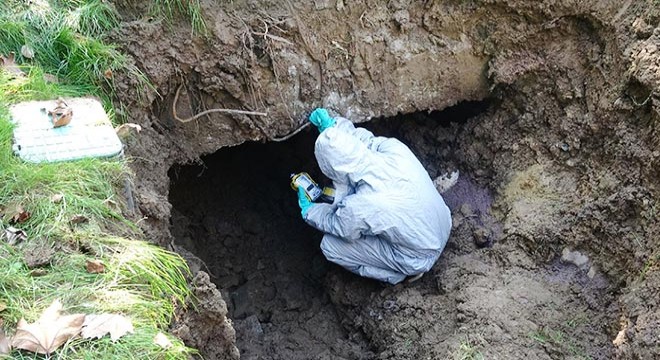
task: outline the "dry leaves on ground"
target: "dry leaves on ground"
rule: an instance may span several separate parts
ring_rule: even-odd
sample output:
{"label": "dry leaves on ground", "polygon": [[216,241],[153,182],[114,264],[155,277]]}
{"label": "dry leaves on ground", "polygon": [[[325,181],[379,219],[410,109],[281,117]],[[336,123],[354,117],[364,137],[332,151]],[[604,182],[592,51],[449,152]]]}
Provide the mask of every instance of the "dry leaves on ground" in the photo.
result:
{"label": "dry leaves on ground", "polygon": [[88,273],[95,274],[101,273],[105,272],[105,266],[102,261],[96,259],[92,260],[88,259],[87,261],[86,259],[86,270]]}
{"label": "dry leaves on ground", "polygon": [[59,300],[55,300],[42,314],[38,320],[30,324],[23,319],[18,322],[16,332],[10,343],[0,328],[0,355],[9,353],[12,347],[37,353],[49,355],[66,342],[79,336],[88,339],[100,338],[109,333],[113,342],[128,333],[133,333],[134,329],[130,319],[119,314],[97,314],[87,315],[83,314],[61,315],[62,305]]}
{"label": "dry leaves on ground", "polygon": [[15,53],[11,52],[8,56],[0,55],[0,67],[1,67],[10,74],[17,77],[21,77],[25,75],[25,74],[18,66],[15,62]]}
{"label": "dry leaves on ground", "polygon": [[126,123],[117,127],[115,130],[118,136],[122,139],[124,139],[130,135],[135,135],[139,133],[142,129],[140,125],[132,123]]}
{"label": "dry leaves on ground", "polygon": [[11,345],[16,348],[43,354],[50,354],[60,346],[80,333],[85,318],[85,314],[61,315],[62,305],[59,300],[55,300],[42,314],[40,318],[35,322],[31,324],[22,319],[18,322],[16,333],[12,339]]}
{"label": "dry leaves on ground", "polygon": [[74,215],[70,220],[70,221],[72,224],[76,224],[85,223],[89,221],[89,220],[90,219],[83,215],[77,214],[78,215]]}
{"label": "dry leaves on ground", "polygon": [[10,220],[10,223],[14,224],[17,223],[22,223],[28,220],[31,216],[31,214],[25,210],[22,206],[18,205],[15,209],[15,211],[13,215]]}
{"label": "dry leaves on ground", "polygon": [[109,333],[112,341],[115,341],[121,337],[128,333],[133,333],[134,329],[131,320],[121,315],[115,314],[101,314],[95,315],[87,315],[83,324],[82,333],[83,338],[100,338]]}
{"label": "dry leaves on ground", "polygon": [[8,339],[5,335],[4,331],[0,328],[0,355],[4,355],[9,354],[11,350]]}

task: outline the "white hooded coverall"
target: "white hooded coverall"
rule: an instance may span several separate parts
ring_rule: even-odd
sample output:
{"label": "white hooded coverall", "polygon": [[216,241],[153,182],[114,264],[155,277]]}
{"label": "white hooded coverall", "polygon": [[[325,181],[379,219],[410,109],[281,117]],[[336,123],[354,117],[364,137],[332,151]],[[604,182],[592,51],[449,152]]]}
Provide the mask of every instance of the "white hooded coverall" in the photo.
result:
{"label": "white hooded coverall", "polygon": [[438,259],[447,242],[451,228],[451,214],[423,166],[406,145],[394,138],[376,137],[366,129],[354,127],[349,120],[338,117],[336,125],[323,131],[316,140],[315,155],[323,173],[332,180],[336,190],[334,204],[313,204],[304,216],[306,223],[325,233],[320,247],[327,259],[359,275],[394,284],[401,282],[408,276],[427,272]]}

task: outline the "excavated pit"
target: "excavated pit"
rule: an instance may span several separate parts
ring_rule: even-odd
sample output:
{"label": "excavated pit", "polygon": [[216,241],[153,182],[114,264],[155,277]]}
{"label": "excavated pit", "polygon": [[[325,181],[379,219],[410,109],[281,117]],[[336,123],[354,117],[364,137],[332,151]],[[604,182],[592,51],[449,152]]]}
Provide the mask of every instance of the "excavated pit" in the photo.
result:
{"label": "excavated pit", "polygon": [[[660,168],[660,102],[655,91],[660,83],[657,60],[660,55],[659,8],[650,2],[624,1],[403,1],[223,2],[200,0],[209,34],[195,37],[184,15],[169,23],[144,18],[153,1],[116,1],[124,19],[115,39],[154,86],[146,88],[133,73],[116,73],[117,96],[128,120],[142,126],[142,133],[126,139],[126,153],[134,159],[136,199],[140,227],[153,243],[173,246],[191,261],[198,304],[174,323],[171,331],[211,359],[237,359],[233,329],[224,316],[226,299],[244,358],[285,359],[467,359],[471,358],[588,359],[660,359],[660,269],[658,208]],[[300,222],[294,194],[288,187],[288,173],[314,168],[311,146],[315,132],[306,132],[285,143],[256,143],[292,132],[313,107],[323,106],[357,121],[428,109],[445,109],[459,102],[492,99],[466,121],[438,122],[423,112],[366,124],[380,134],[395,135],[411,146],[433,178],[457,169],[461,173],[455,186],[443,195],[453,211],[454,228],[449,242],[437,265],[416,284],[385,287],[328,265],[316,249],[321,236]],[[224,296],[220,296],[182,247],[191,249],[206,262]],[[217,108],[259,111],[269,116],[210,113],[185,123],[177,120]]]}
{"label": "excavated pit", "polygon": [[[424,112],[379,119],[361,125],[379,135],[400,137],[416,153],[433,179],[459,170],[458,180],[443,195],[454,216],[454,229],[446,250],[433,270],[418,283],[393,287],[357,277],[326,261],[319,249],[321,234],[301,221],[295,194],[289,186],[289,174],[305,170],[322,183],[326,181],[316,165],[313,153],[316,130],[305,131],[286,142],[248,143],[224,149],[202,158],[199,164],[172,167],[169,172],[171,184],[169,200],[173,206],[171,230],[176,242],[203,260],[228,305],[242,359],[371,359],[387,348],[387,337],[379,339],[379,332],[409,336],[421,340],[420,327],[427,323],[443,327],[440,339],[467,327],[472,334],[465,340],[477,347],[485,337],[513,333],[515,353],[524,354],[523,349],[529,346],[543,353],[551,346],[555,351],[602,359],[609,357],[607,342],[614,319],[601,313],[611,302],[607,281],[590,263],[556,258],[548,262],[516,248],[511,251],[488,251],[495,242],[502,239],[502,225],[495,217],[492,190],[462,169],[463,163],[457,156],[460,137],[468,120],[488,109],[488,102],[465,102],[441,112]],[[428,354],[428,350],[396,346],[391,358],[414,358]],[[543,313],[544,323],[538,326],[530,320]],[[557,341],[557,337],[571,337],[569,342]],[[511,291],[512,296],[499,296],[501,291]]]}
{"label": "excavated pit", "polygon": [[[248,143],[225,149],[201,158],[201,164],[174,167],[168,172],[171,180],[170,201],[173,206],[171,230],[176,242],[203,260],[226,301],[237,333],[237,345],[244,359],[269,357],[275,358],[305,359],[325,353],[353,359],[373,357],[368,344],[359,332],[351,332],[342,327],[342,321],[325,289],[325,279],[329,270],[342,271],[327,261],[318,248],[322,234],[308,226],[301,220],[295,192],[289,186],[289,174],[305,171],[322,184],[330,184],[318,168],[313,153],[317,131],[313,129],[304,132],[285,142]],[[402,127],[414,126],[416,122],[431,121],[433,125],[449,129],[452,123],[457,126],[486,108],[487,102],[468,102],[443,112],[419,113],[372,121],[365,126],[383,136],[398,136]],[[444,140],[442,156],[447,161],[453,157],[451,139]],[[456,167],[456,162],[432,161],[444,168]],[[413,136],[405,141],[412,147],[422,141]],[[434,154],[423,154],[430,161]],[[431,170],[437,174],[439,168]]]}

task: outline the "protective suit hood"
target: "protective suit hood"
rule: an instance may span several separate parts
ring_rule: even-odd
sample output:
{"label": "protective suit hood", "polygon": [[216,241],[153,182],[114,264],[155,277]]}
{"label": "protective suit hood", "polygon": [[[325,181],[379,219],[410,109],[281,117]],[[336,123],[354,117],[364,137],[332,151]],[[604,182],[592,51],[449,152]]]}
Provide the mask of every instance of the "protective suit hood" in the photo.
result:
{"label": "protective suit hood", "polygon": [[354,140],[352,136],[335,127],[326,130],[320,134],[315,143],[315,154],[324,154],[324,156],[317,156],[317,161],[322,172],[330,179],[339,184],[344,184],[354,188],[360,180],[362,180],[364,175],[360,169],[367,169],[376,160],[371,152],[364,144]]}

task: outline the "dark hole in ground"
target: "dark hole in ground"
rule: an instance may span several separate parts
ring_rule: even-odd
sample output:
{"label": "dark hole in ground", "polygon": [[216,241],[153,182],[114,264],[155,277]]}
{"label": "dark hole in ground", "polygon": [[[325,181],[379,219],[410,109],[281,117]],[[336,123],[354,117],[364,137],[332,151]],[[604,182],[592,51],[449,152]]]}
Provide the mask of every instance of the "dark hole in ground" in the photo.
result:
{"label": "dark hole in ground", "polygon": [[[257,358],[308,359],[320,354],[355,359],[372,357],[360,334],[347,334],[323,286],[327,271],[342,271],[326,261],[319,249],[321,234],[306,225],[301,219],[295,192],[289,187],[289,174],[307,170],[317,181],[324,183],[313,154],[317,130],[311,129],[284,143],[249,143],[224,149],[202,158],[202,165],[176,166],[168,172],[171,180],[170,199],[172,206],[172,232],[177,242],[201,258],[206,264],[229,306],[229,314],[237,331],[238,345],[244,359]],[[456,165],[452,161],[452,143],[466,119],[485,110],[487,102],[467,102],[442,112],[422,112],[373,121],[366,125],[377,135],[396,136],[409,145],[434,177]]]}

